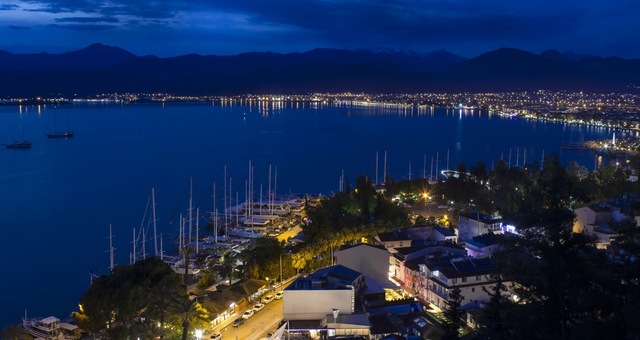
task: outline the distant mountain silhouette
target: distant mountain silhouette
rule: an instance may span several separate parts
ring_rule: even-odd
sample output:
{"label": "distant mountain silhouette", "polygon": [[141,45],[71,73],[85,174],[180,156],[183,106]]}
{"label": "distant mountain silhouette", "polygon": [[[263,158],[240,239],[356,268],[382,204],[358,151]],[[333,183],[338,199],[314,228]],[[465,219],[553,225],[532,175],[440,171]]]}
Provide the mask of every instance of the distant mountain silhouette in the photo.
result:
{"label": "distant mountain silhouette", "polygon": [[80,50],[59,54],[14,54],[0,50],[0,97],[65,96],[82,96],[108,92],[165,92],[177,94],[208,95],[225,95],[251,93],[294,93],[350,91],[354,92],[499,91],[535,90],[632,91],[630,86],[640,84],[640,59],[627,60],[615,57],[605,58],[578,55],[551,50],[538,54],[510,48],[503,48],[469,59],[441,50],[425,54],[385,49],[375,50],[346,50],[321,48],[302,53],[288,53],[252,52],[229,56],[203,55],[191,54],[168,58],[152,56],[137,56],[120,48],[98,44],[94,44]]}

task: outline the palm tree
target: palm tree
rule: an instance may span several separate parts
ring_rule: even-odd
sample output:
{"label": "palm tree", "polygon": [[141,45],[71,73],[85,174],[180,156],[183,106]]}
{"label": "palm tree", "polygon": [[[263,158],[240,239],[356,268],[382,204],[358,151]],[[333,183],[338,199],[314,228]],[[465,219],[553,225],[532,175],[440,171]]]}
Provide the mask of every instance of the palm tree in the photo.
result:
{"label": "palm tree", "polygon": [[194,322],[202,321],[207,322],[209,316],[207,310],[202,307],[197,301],[189,299],[187,296],[182,296],[176,299],[175,311],[179,320],[180,320],[183,331],[182,336],[182,340],[187,340],[188,333],[190,325]]}
{"label": "palm tree", "polygon": [[[147,309],[152,312],[155,321],[159,322],[159,330],[163,333],[165,328],[165,323],[171,310],[175,309],[177,299],[180,295],[176,288],[172,286],[166,281],[152,287],[149,292],[149,296],[150,300]],[[165,335],[160,333],[161,340]]]}
{"label": "palm tree", "polygon": [[2,331],[2,340],[22,340],[31,339],[31,337],[28,333],[23,327],[11,324],[8,324]]}

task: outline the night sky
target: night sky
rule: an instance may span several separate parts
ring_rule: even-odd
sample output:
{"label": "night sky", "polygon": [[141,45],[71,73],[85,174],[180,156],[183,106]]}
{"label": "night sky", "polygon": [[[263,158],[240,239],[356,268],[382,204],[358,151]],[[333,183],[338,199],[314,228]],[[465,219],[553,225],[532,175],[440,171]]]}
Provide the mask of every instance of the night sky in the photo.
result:
{"label": "night sky", "polygon": [[537,53],[550,49],[588,55],[640,58],[640,1],[636,0],[540,0],[536,1],[476,0],[155,0],[0,0],[0,49],[16,53],[32,53],[44,51],[58,53],[82,48],[96,42],[121,47],[137,55],[151,54],[164,57],[195,53],[206,55],[227,55],[251,51],[302,52],[321,47],[351,49],[370,49],[387,48],[425,53],[441,49],[469,58],[502,47],[513,47]]}

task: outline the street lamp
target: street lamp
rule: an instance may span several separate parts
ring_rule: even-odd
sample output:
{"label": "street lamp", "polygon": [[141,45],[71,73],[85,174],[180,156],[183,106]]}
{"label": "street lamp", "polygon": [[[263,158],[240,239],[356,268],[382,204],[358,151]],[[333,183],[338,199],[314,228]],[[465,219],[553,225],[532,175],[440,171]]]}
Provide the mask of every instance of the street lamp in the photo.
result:
{"label": "street lamp", "polygon": [[427,194],[426,192],[422,194],[423,198],[424,198],[425,206],[424,216],[426,219],[427,215],[427,202],[429,195],[428,197],[428,192]]}

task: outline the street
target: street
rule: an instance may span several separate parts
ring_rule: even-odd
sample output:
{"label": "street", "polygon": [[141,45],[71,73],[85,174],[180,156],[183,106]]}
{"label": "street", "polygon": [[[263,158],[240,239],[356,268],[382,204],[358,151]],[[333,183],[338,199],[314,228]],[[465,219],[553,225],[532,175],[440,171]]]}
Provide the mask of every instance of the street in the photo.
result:
{"label": "street", "polygon": [[231,324],[236,318],[241,316],[244,310],[240,310],[236,314],[226,321],[213,332],[209,332],[203,339],[207,339],[215,332],[219,332],[223,335],[223,339],[232,340],[255,340],[264,338],[267,333],[275,331],[277,324],[282,320],[283,312],[283,304],[282,300],[274,300],[266,305],[264,309],[256,313],[243,324],[238,327],[232,327]]}

